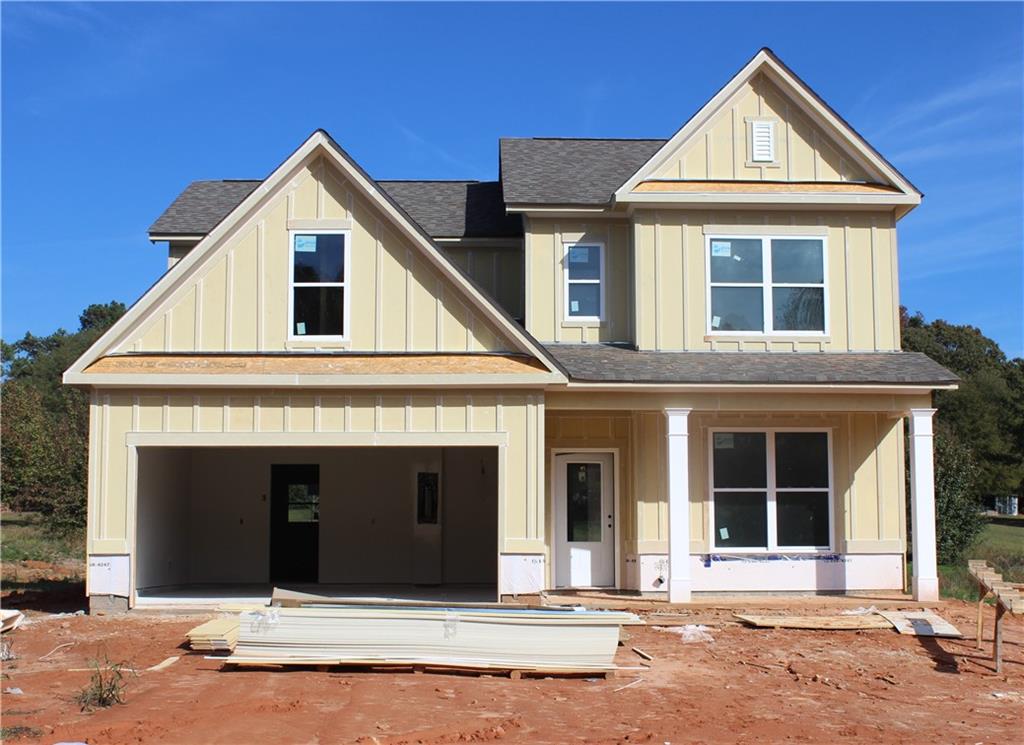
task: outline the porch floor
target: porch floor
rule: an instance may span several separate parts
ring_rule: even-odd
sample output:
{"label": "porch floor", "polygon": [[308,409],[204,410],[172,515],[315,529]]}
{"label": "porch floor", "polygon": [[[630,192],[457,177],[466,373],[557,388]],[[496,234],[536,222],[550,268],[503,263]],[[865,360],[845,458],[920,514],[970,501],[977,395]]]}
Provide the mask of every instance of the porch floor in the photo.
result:
{"label": "porch floor", "polygon": [[210,608],[227,603],[245,603],[268,604],[275,586],[285,589],[322,595],[335,598],[344,597],[461,602],[494,602],[497,596],[497,590],[495,585],[453,584],[426,586],[398,584],[319,584],[290,583],[281,585],[267,584],[202,584],[146,589],[139,589],[134,607],[142,609],[175,608]]}

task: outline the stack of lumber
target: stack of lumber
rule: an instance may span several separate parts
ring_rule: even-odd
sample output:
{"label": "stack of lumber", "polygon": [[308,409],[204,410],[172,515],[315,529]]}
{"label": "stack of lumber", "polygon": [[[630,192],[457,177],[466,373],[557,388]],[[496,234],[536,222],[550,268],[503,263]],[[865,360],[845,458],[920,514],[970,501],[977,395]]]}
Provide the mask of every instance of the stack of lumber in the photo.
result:
{"label": "stack of lumber", "polygon": [[993,657],[997,674],[1002,672],[1002,654],[1003,620],[1006,613],[1018,615],[1024,614],[1024,600],[1017,585],[1005,581],[1000,573],[983,560],[968,560],[968,571],[978,583],[977,627],[976,648],[981,649],[983,630],[983,609],[986,599],[991,596],[995,601],[995,625],[993,641]]}
{"label": "stack of lumber", "polygon": [[636,615],[622,612],[576,609],[528,608],[509,606],[350,604],[312,601],[297,607],[275,607],[241,613],[238,643],[228,662],[240,664],[319,665],[336,664],[391,665],[523,671],[578,672],[615,670],[614,659],[622,624],[642,623]]}
{"label": "stack of lumber", "polygon": [[238,616],[213,619],[192,629],[186,634],[191,649],[197,651],[213,652],[220,651],[234,651],[239,637],[239,621]]}

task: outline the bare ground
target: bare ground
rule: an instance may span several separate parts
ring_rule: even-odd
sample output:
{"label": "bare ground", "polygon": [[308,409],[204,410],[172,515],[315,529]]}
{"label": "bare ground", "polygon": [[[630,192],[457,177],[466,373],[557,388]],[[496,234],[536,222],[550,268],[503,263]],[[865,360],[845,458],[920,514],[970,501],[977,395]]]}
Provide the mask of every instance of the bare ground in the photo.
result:
{"label": "bare ground", "polygon": [[[737,624],[721,599],[715,606],[692,609],[685,620],[709,625],[714,642],[683,643],[677,635],[650,627],[632,627],[618,655],[619,665],[638,666],[643,661],[629,648],[638,647],[654,656],[649,669],[625,671],[610,680],[509,678],[399,672],[232,669],[184,649],[184,632],[208,616],[132,615],[116,617],[65,616],[30,610],[29,624],[8,635],[18,660],[4,664],[3,688],[19,687],[23,694],[2,693],[3,728],[26,727],[25,742],[152,743],[445,743],[490,741],[516,743],[765,743],[906,742],[1020,743],[1024,729],[1024,622],[1007,616],[1003,674],[995,675],[990,658],[992,609],[986,611],[986,642],[982,651],[975,650],[973,606],[956,600],[939,604],[940,612],[966,635],[964,640],[939,640],[900,636],[894,631],[814,631],[750,629]],[[130,662],[140,673],[129,680],[125,704],[89,713],[80,712],[72,697],[87,683],[90,673],[74,671],[101,657]],[[848,599],[804,598],[789,604],[796,614],[823,614],[851,604]],[[144,670],[175,654],[182,658],[162,671]],[[771,612],[782,612],[787,603],[775,600]],[[69,642],[43,661],[38,658]]]}

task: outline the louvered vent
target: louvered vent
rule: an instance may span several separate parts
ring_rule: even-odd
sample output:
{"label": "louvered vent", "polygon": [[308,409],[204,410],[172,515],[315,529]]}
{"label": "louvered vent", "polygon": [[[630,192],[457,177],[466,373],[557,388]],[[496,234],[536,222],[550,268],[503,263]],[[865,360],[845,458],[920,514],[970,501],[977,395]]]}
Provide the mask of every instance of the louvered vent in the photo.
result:
{"label": "louvered vent", "polygon": [[751,126],[752,162],[774,162],[775,158],[774,137],[774,122],[768,121],[752,121]]}

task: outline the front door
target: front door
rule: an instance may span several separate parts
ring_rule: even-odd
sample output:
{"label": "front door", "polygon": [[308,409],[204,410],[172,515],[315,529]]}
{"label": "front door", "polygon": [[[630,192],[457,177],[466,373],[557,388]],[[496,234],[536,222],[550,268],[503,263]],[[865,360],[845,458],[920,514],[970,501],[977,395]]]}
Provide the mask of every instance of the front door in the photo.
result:
{"label": "front door", "polygon": [[554,459],[556,514],[556,583],[558,587],[607,587],[615,585],[614,488],[613,459],[612,453],[574,453],[557,455]]}
{"label": "front door", "polygon": [[271,580],[277,582],[282,581],[308,583],[318,582],[319,492],[319,466],[315,464],[277,464],[271,466]]}

